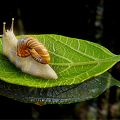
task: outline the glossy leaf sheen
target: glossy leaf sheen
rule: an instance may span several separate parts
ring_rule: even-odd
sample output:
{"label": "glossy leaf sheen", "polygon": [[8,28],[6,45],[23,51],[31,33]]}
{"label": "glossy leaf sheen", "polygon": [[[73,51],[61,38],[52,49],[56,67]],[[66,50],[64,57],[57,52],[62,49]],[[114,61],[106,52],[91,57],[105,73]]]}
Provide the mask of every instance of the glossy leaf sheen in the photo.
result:
{"label": "glossy leaf sheen", "polygon": [[35,37],[44,44],[50,53],[51,57],[51,67],[55,70],[58,75],[58,79],[56,80],[47,80],[29,75],[22,72],[11,63],[10,63],[8,59],[2,55],[2,45],[0,40],[0,79],[1,79],[7,82],[20,85],[33,87],[40,88],[44,88],[57,86],[70,85],[75,84],[79,84],[88,79],[99,75],[103,73],[113,66],[114,64],[120,60],[120,56],[112,53],[107,49],[95,43],[87,41],[74,38],[66,37],[60,35],[47,34],[43,35],[34,35],[34,37]]}
{"label": "glossy leaf sheen", "polygon": [[95,98],[105,91],[105,90],[114,85],[119,86],[120,88],[120,81],[115,80],[110,74],[106,72],[106,73],[103,74],[99,76],[86,81],[81,84],[75,85],[64,86],[60,86],[49,88],[38,88],[28,87],[17,85],[12,84],[4,82],[5,81],[0,81],[0,94],[7,97],[20,101],[27,103],[34,103],[39,105],[48,104],[67,104],[71,103],[84,101],[87,100],[94,98]]}

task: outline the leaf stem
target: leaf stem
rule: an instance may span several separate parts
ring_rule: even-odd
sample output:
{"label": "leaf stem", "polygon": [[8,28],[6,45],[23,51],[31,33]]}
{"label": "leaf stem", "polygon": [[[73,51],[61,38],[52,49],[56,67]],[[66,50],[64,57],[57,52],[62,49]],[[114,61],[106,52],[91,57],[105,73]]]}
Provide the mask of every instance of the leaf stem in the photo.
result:
{"label": "leaf stem", "polygon": [[120,87],[120,81],[119,81],[115,79],[112,81],[112,84],[118,87]]}

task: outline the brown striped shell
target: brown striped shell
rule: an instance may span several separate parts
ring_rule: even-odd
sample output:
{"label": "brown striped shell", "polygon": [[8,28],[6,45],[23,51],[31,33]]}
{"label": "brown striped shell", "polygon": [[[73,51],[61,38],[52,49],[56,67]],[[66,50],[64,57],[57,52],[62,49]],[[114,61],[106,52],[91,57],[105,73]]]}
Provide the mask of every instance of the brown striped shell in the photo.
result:
{"label": "brown striped shell", "polygon": [[26,38],[18,40],[17,47],[17,55],[20,57],[27,57],[31,55],[35,60],[43,64],[48,64],[50,61],[50,56],[48,52],[48,51],[43,44],[39,42],[36,38],[30,37],[26,37]]}

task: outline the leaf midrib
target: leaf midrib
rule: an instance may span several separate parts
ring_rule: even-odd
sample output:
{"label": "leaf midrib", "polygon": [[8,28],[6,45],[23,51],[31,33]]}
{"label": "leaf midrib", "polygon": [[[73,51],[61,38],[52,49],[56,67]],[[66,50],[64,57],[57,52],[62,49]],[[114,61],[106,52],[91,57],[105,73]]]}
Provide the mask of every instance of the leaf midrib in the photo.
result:
{"label": "leaf midrib", "polygon": [[73,63],[74,62],[70,63],[50,63],[50,65],[61,66],[75,66],[86,65],[97,64],[104,63],[109,61],[113,62],[111,61],[115,62],[113,61],[119,61],[120,59],[120,55],[115,55],[114,57],[106,58],[107,59],[102,59],[94,61],[85,62],[81,62]]}

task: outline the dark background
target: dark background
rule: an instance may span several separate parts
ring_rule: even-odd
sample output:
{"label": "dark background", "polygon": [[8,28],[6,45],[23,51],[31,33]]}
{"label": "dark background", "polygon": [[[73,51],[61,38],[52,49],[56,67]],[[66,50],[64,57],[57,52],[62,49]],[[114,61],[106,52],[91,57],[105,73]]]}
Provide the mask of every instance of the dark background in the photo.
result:
{"label": "dark background", "polygon": [[[94,0],[88,1],[83,1],[75,2],[71,1],[67,2],[57,1],[44,1],[40,0],[39,2],[35,0],[36,1],[25,1],[27,2],[20,0],[12,1],[3,1],[3,4],[6,6],[0,11],[1,13],[1,17],[0,22],[1,22],[0,26],[2,29],[2,22],[5,21],[10,25],[11,20],[11,16],[15,18],[15,29],[17,29],[17,33],[20,29],[20,22],[22,22],[23,26],[22,26],[25,33],[39,33],[37,34],[46,33],[56,33],[70,36],[77,37],[82,38],[80,37],[87,38],[92,38],[94,35],[94,24],[96,13],[96,6],[98,2]],[[18,30],[17,28],[18,26]]]}
{"label": "dark background", "polygon": [[[80,0],[79,2],[71,0],[72,1],[62,1],[58,0],[54,1],[50,0],[51,1],[39,0],[40,1],[34,0],[31,1],[15,0],[4,1],[6,0],[0,2],[0,34],[2,34],[2,24],[5,20],[7,23],[6,27],[9,28],[11,23],[11,18],[14,17],[15,19],[15,23],[14,27],[16,35],[25,34],[49,34],[47,33],[58,34],[73,37],[84,39],[95,42],[101,44],[106,47],[111,51],[116,54],[120,54],[120,46],[119,41],[120,29],[119,31],[120,25],[120,18],[119,10],[120,12],[119,2],[111,0],[105,2],[105,0]],[[100,96],[96,99],[91,100],[75,104],[65,105],[51,105],[39,106],[31,104],[27,104],[23,103],[4,97],[0,96],[0,118],[18,118],[16,119],[22,118],[26,119],[26,118],[30,119],[34,118],[47,119],[51,119],[55,118],[60,119],[86,119],[87,114],[88,112],[88,108],[93,108],[97,111],[96,118],[100,118],[103,119],[105,115],[101,112],[105,110],[107,114],[106,118],[113,118],[120,119],[120,113],[118,105],[119,101],[118,97],[120,92],[118,88],[114,87],[107,91]],[[112,73],[115,78],[120,79],[119,70],[118,72],[119,67],[115,67],[112,69]],[[108,104],[108,108],[106,109],[106,104],[106,100]],[[113,109],[115,109],[115,113],[114,114]]]}

